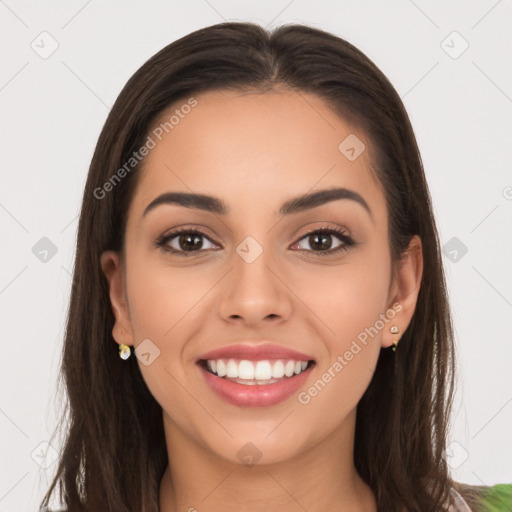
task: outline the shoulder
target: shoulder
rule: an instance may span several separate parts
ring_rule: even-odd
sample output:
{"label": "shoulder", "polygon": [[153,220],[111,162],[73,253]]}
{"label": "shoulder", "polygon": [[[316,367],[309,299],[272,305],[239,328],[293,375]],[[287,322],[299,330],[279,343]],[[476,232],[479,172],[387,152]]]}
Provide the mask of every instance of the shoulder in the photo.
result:
{"label": "shoulder", "polygon": [[455,487],[450,488],[451,497],[453,501],[449,508],[449,512],[474,512],[475,510],[474,508],[470,508],[469,504]]}
{"label": "shoulder", "polygon": [[452,492],[455,502],[459,508],[452,508],[449,512],[467,512],[498,512],[512,510],[512,484],[499,484],[492,486],[478,486],[454,482],[454,486]]}

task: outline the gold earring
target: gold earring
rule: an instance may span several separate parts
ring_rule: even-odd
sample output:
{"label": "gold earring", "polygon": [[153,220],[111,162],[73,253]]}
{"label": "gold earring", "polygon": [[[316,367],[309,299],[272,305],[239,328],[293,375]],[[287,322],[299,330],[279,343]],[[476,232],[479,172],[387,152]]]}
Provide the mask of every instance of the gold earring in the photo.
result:
{"label": "gold earring", "polygon": [[[121,359],[126,360],[131,356],[131,347],[127,345],[123,344],[119,344],[119,355]],[[122,331],[121,328],[119,328],[119,332],[121,335]]]}
{"label": "gold earring", "polygon": [[[399,333],[399,329],[398,326],[394,325],[392,327],[391,325],[390,332],[393,334],[397,334]],[[393,348],[392,349],[394,353],[396,349],[399,341],[400,339],[400,337],[398,337],[393,344]]]}
{"label": "gold earring", "polygon": [[123,344],[119,344],[119,355],[121,359],[126,360],[131,356],[131,347],[127,345]]}

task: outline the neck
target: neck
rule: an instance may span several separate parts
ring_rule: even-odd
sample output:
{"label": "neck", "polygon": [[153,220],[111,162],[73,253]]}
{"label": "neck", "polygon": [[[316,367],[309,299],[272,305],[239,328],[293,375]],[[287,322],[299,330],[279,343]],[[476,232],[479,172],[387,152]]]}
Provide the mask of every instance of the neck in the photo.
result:
{"label": "neck", "polygon": [[296,454],[290,459],[270,464],[257,464],[250,466],[229,461],[191,439],[164,412],[164,425],[170,462],[163,476],[160,487],[160,512],[233,512],[241,510],[252,512],[267,510],[322,512],[326,510],[344,512],[376,512],[376,505],[372,491],[356,472],[353,462],[353,448],[355,417],[355,410],[338,429],[309,450]]}

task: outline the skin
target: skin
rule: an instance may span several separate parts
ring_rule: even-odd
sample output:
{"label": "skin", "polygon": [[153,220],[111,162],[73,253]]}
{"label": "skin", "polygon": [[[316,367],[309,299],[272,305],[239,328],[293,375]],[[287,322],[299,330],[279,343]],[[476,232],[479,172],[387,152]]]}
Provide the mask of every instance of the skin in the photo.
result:
{"label": "skin", "polygon": [[[392,277],[385,196],[371,172],[370,142],[365,135],[336,115],[317,96],[283,89],[264,93],[209,92],[196,96],[198,104],[148,155],[128,213],[124,254],[108,251],[101,256],[101,265],[108,281],[115,320],[114,340],[137,347],[147,337],[160,349],[160,356],[147,366],[138,361],[145,383],[162,407],[170,463],[160,485],[160,511],[259,511],[270,504],[275,511],[376,511],[374,495],[355,470],[352,455],[357,404],[369,384],[381,348],[390,347],[397,337],[388,331],[395,324],[403,334],[413,316],[423,269],[420,238],[414,236],[397,274]],[[204,352],[245,340],[268,340],[313,356],[316,362],[305,389],[319,379],[365,328],[370,326],[396,302],[403,308],[306,406],[294,396],[272,407],[240,408],[222,400],[208,388],[195,364]],[[288,199],[329,187],[346,187],[359,193],[371,207],[371,217],[357,202],[343,198],[303,212],[280,217],[277,209]],[[231,210],[226,216],[169,204],[158,206],[143,217],[144,208],[158,195],[171,191],[194,192],[221,197]],[[206,233],[200,252],[190,257],[171,254],[152,244],[160,236],[185,223]],[[346,251],[320,257],[307,234],[326,225],[341,228],[358,243]],[[368,149],[351,162],[338,149],[339,143],[354,132]],[[263,253],[251,264],[239,256],[235,249],[249,235],[263,247]],[[250,441],[263,454],[252,468],[242,464],[236,453]],[[167,243],[180,251],[179,237]],[[332,234],[333,249],[343,243]],[[167,119],[175,104],[160,119]]]}

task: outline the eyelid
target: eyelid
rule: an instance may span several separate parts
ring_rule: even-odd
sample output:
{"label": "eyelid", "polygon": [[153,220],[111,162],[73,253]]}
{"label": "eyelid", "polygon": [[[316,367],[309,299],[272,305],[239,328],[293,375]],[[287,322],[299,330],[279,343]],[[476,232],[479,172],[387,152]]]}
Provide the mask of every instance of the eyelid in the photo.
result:
{"label": "eyelid", "polygon": [[[327,230],[335,231],[343,234],[348,237],[350,237],[350,231],[346,228],[340,225],[326,221],[325,221],[319,225],[315,225],[311,227],[306,228],[306,230],[297,241],[309,235],[318,231]],[[310,226],[310,224],[307,225]]]}
{"label": "eyelid", "polygon": [[158,239],[162,239],[176,236],[183,233],[193,233],[195,232],[200,234],[207,238],[213,242],[212,238],[215,238],[201,226],[194,225],[190,225],[186,224],[184,225],[180,225],[165,231],[163,234],[158,237]]}

